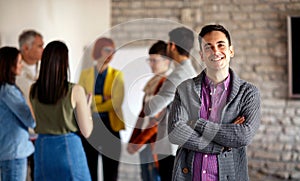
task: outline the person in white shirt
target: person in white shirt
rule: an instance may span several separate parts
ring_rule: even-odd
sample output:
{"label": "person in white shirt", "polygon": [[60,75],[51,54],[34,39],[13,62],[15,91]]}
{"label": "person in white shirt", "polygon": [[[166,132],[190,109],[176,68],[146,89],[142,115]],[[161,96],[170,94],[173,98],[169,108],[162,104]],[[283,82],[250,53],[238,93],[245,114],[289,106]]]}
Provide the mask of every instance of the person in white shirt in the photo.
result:
{"label": "person in white shirt", "polygon": [[[22,59],[23,68],[21,74],[17,76],[16,77],[16,84],[20,89],[22,92],[24,96],[26,101],[30,108],[32,113],[32,109],[29,102],[29,94],[31,85],[37,80],[39,74],[40,62],[42,55],[44,43],[43,41],[43,37],[40,33],[35,31],[36,30],[24,30],[19,36],[19,48],[21,53]],[[28,162],[30,171],[27,177],[31,177],[32,181],[33,181],[33,174],[34,168],[33,153],[32,155],[28,157]],[[35,134],[33,129],[29,129],[30,137],[30,138],[33,142],[37,137],[37,135]]]}
{"label": "person in white shirt", "polygon": [[19,48],[21,52],[23,62],[23,70],[21,74],[22,75],[17,76],[16,79],[16,83],[22,91],[25,97],[27,102],[29,102],[29,101],[28,97],[31,85],[37,80],[39,71],[40,61],[42,55],[43,49],[44,44],[42,35],[34,30],[27,30],[22,32],[22,33],[19,37]]}

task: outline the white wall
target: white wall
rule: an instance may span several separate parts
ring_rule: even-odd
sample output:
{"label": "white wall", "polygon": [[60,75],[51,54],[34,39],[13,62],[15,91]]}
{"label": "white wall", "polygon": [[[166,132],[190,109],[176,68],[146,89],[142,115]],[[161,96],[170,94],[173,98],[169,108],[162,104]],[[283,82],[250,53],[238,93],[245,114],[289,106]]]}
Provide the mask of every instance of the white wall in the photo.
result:
{"label": "white wall", "polygon": [[111,3],[110,0],[27,0],[23,1],[17,0],[0,0],[0,46],[6,46],[6,45],[18,47],[18,35],[25,29],[34,29],[43,34],[45,45],[51,41],[56,40],[64,41],[68,46],[70,53],[70,60],[71,80],[74,81],[77,75],[74,75],[82,55],[84,46],[88,45],[103,33],[109,30],[110,26]]}
{"label": "white wall", "polygon": [[[111,7],[110,0],[28,0],[24,1],[16,0],[0,0],[0,46],[14,46],[18,47],[18,35],[25,29],[34,29],[40,32],[44,38],[45,45],[51,41],[56,40],[63,40],[67,45],[70,52],[70,62],[71,80],[76,82],[80,73],[81,65],[85,66],[83,55],[83,48],[93,43],[100,35],[109,36],[110,24],[111,17],[110,16]],[[127,129],[121,132],[122,140],[127,142],[141,107],[143,94],[142,90],[144,85],[151,76],[149,67],[144,61],[148,53],[148,47],[142,48],[120,48],[115,55],[111,65],[123,71],[124,73],[126,95],[123,105],[123,111]]]}
{"label": "white wall", "polygon": [[142,47],[138,48],[120,48],[116,53],[111,63],[111,66],[116,68],[122,71],[124,75],[125,95],[122,107],[125,122],[126,126],[126,130],[121,131],[121,135],[123,143],[127,143],[131,135],[132,131],[134,127],[140,111],[142,107],[142,103],[144,94],[143,89],[147,82],[153,75],[149,66],[145,60],[148,58],[148,51],[149,47]]}
{"label": "white wall", "polygon": [[[111,7],[110,0],[28,0],[24,1],[18,0],[0,0],[0,46],[14,46],[18,47],[18,37],[21,32],[26,29],[34,29],[43,34],[45,45],[51,41],[56,40],[63,40],[67,45],[70,52],[70,61],[71,81],[76,82],[80,73],[81,66],[86,66],[83,55],[83,48],[93,43],[100,35],[109,36],[110,24],[111,19],[110,15]],[[115,55],[111,65],[116,68],[122,70],[124,74],[125,88],[126,93],[123,106],[124,117],[127,129],[121,132],[122,140],[127,143],[136,121],[137,117],[142,105],[143,87],[152,75],[149,67],[145,62],[149,47],[142,47],[140,48],[120,48]]]}

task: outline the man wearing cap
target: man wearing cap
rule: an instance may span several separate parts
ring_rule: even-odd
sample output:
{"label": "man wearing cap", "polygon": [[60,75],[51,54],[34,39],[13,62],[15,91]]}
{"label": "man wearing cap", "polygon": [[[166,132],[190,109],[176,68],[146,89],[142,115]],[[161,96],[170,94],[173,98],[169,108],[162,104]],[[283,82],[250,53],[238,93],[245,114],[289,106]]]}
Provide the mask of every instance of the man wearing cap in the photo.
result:
{"label": "man wearing cap", "polygon": [[190,52],[193,47],[194,43],[194,36],[193,32],[189,29],[185,27],[179,27],[174,29],[169,32],[169,41],[167,45],[167,56],[170,57],[174,64],[174,69],[172,73],[167,77],[163,84],[158,93],[154,96],[145,104],[144,108],[144,112],[145,116],[153,116],[162,111],[165,110],[164,114],[159,114],[162,115],[158,120],[158,129],[156,141],[154,151],[154,153],[158,154],[159,166],[159,173],[161,177],[161,181],[170,181],[172,176],[172,170],[176,152],[177,145],[171,144],[168,137],[167,128],[167,119],[169,111],[168,107],[172,102],[175,94],[176,86],[180,84],[183,81],[196,75],[196,72],[192,64],[192,60],[190,58]]}

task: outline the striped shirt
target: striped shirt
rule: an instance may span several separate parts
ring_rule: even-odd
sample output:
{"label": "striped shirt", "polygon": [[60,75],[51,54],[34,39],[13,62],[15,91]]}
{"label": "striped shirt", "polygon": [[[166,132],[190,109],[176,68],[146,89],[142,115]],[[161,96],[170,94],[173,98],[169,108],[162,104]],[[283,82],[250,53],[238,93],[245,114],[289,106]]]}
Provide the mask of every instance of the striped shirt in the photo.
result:
{"label": "striped shirt", "polygon": [[[209,121],[216,123],[220,123],[221,113],[226,103],[227,98],[229,94],[230,74],[224,81],[216,85],[214,85],[212,81],[205,75],[205,81],[202,82],[202,103],[200,109],[200,117]],[[218,167],[217,156],[214,154],[203,154],[200,152],[196,152],[194,162],[194,172],[193,181],[218,181]]]}

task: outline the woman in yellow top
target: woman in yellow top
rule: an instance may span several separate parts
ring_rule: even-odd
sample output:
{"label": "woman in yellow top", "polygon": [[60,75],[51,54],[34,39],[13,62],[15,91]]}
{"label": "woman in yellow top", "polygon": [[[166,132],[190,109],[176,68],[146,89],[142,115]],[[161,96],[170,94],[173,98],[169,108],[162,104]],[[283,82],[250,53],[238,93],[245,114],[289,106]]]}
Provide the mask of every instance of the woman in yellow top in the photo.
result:
{"label": "woman in yellow top", "polygon": [[80,77],[79,84],[85,88],[86,93],[91,93],[94,95],[93,106],[92,104],[93,111],[94,129],[90,138],[88,139],[89,143],[83,140],[90,171],[92,176],[92,180],[97,180],[98,150],[102,155],[103,171],[104,181],[116,181],[118,177],[118,168],[121,150],[120,130],[125,129],[125,125],[123,121],[123,116],[121,107],[124,96],[124,88],[123,73],[120,71],[113,68],[109,65],[113,57],[115,50],[115,46],[113,40],[108,38],[103,37],[96,40],[91,53],[92,59],[98,63],[94,67],[83,70]]}

